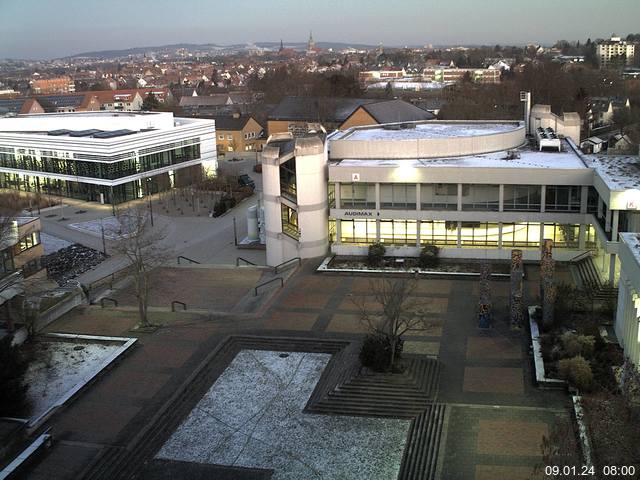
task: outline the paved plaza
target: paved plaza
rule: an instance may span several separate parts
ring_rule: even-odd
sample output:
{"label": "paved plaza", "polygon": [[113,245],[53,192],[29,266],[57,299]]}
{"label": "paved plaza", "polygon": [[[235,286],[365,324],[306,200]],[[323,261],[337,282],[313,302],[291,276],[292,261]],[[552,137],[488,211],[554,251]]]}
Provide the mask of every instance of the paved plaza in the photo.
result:
{"label": "paved plaza", "polygon": [[[150,312],[161,328],[150,334],[134,334],[135,309],[89,307],[77,309],[49,326],[47,330],[110,335],[138,335],[138,347],[49,422],[56,441],[51,451],[35,468],[30,478],[75,478],[83,472],[89,472],[100,459],[115,457],[128,450],[134,451],[136,436],[146,429],[154,430],[153,451],[144,450],[142,458],[152,458],[180,424],[159,428],[157,415],[194,381],[191,376],[230,335],[243,335],[357,341],[366,330],[360,320],[358,305],[363,302],[375,311],[371,288],[372,277],[318,274],[314,270],[315,264],[308,262],[298,269],[280,290],[252,314],[207,315],[200,312],[169,312],[164,309]],[[568,399],[563,393],[538,390],[533,384],[530,359],[524,331],[511,331],[506,320],[508,281],[492,281],[495,327],[488,333],[479,332],[474,318],[479,286],[476,279],[421,278],[413,295],[424,307],[430,321],[427,328],[411,331],[406,337],[405,354],[439,359],[441,368],[435,401],[448,406],[438,456],[438,479],[533,478],[533,468],[541,462],[540,447],[543,437],[558,418],[567,415]],[[228,276],[204,280],[195,276],[193,282],[210,282],[195,295],[205,296],[206,307],[231,302]],[[534,267],[527,269],[526,292],[532,302],[537,292],[536,272]],[[203,396],[223,371],[210,372],[199,390]],[[227,478],[264,478],[260,470],[251,469]],[[559,267],[559,275],[570,279],[568,272]],[[173,293],[189,287],[184,281]],[[173,462],[170,469],[185,470]],[[154,478],[163,478],[156,466]],[[69,460],[63,464],[59,461],[63,456]]]}

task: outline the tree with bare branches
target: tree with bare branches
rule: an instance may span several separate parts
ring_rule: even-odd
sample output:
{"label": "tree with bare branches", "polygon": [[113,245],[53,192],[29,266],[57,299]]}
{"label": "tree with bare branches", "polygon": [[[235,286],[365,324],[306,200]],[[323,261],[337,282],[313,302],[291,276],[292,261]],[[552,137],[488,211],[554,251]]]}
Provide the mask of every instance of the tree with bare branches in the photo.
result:
{"label": "tree with bare branches", "polygon": [[169,255],[169,251],[163,243],[167,233],[160,227],[152,227],[149,212],[145,205],[139,204],[116,210],[117,225],[115,234],[118,238],[114,250],[126,257],[129,262],[129,268],[134,281],[134,288],[137,299],[141,327],[149,327],[148,310],[151,272],[165,262]]}
{"label": "tree with bare branches", "polygon": [[388,347],[388,368],[393,372],[402,351],[403,337],[409,330],[427,329],[435,325],[434,321],[427,318],[426,310],[427,302],[423,299],[414,296],[417,285],[417,280],[404,278],[398,279],[379,279],[370,281],[370,288],[376,307],[367,304],[366,297],[352,297],[352,301],[359,309],[362,323],[366,326],[371,335],[383,339]]}

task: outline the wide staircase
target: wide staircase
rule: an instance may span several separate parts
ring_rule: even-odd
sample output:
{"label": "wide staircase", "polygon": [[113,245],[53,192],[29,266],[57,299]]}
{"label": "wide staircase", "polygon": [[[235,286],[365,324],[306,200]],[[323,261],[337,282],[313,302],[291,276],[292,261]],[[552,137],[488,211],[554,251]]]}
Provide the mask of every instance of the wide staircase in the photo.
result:
{"label": "wide staircase", "polygon": [[591,298],[596,301],[604,302],[615,301],[618,296],[618,289],[607,283],[603,282],[600,274],[595,264],[591,255],[584,255],[576,260],[571,262],[576,268],[584,289],[588,292]]}

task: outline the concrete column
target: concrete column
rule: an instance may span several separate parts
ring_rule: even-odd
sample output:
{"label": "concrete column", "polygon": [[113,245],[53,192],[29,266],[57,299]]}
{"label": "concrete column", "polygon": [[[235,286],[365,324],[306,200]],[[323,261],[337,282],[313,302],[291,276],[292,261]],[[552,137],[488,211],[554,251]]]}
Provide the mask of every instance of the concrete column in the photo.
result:
{"label": "concrete column", "polygon": [[580,209],[580,213],[585,214],[587,213],[588,203],[588,195],[589,187],[587,186],[582,186],[581,189],[581,198]]}
{"label": "concrete column", "polygon": [[612,213],[611,227],[612,233],[612,238],[611,236],[612,241],[618,241],[618,237],[619,217],[619,210],[613,210]]}
{"label": "concrete column", "polygon": [[336,230],[336,234],[335,232],[336,238],[334,242],[336,244],[341,244],[341,219],[337,219],[335,220]]}
{"label": "concrete column", "polygon": [[421,185],[422,184],[418,183],[416,185],[416,210],[419,211],[421,210]]}
{"label": "concrete column", "polygon": [[585,224],[580,224],[579,231],[579,249],[581,250],[585,250],[586,248],[586,233],[587,229]]}
{"label": "concrete column", "polygon": [[597,205],[597,217],[600,218],[603,216],[603,205],[604,203],[601,197],[599,195]]}
{"label": "concrete column", "polygon": [[[502,233],[503,231],[503,224],[501,223],[499,223],[499,228],[498,245],[498,249],[502,249],[503,247]],[[501,186],[502,188],[502,185]],[[501,197],[502,199],[502,196]]]}
{"label": "concrete column", "polygon": [[615,277],[615,270],[616,256],[615,254],[611,254],[609,260],[609,276],[608,280],[611,285],[615,284],[614,283]]}
{"label": "concrete column", "polygon": [[341,183],[337,182],[335,183],[334,184],[335,209],[340,209],[341,207],[341,196],[340,187]]}
{"label": "concrete column", "polygon": [[605,232],[610,232],[611,230],[611,225],[612,213],[611,209],[607,209],[606,215],[605,218]]}
{"label": "concrete column", "polygon": [[542,185],[541,188],[541,210],[539,210],[543,213],[545,212],[546,202],[546,185]]}
{"label": "concrete column", "polygon": [[499,212],[503,212],[504,210],[504,184],[500,184],[499,187]]}
{"label": "concrete column", "polygon": [[376,206],[376,210],[380,210],[380,185],[381,184],[377,183],[375,185],[375,194]]}
{"label": "concrete column", "polygon": [[462,184],[460,183],[458,184],[457,193],[457,211],[462,211]]}
{"label": "concrete column", "polygon": [[[459,221],[457,223],[457,248],[461,248],[461,227],[462,223],[463,222]],[[459,184],[460,186],[461,188],[461,184]]]}
{"label": "concrete column", "polygon": [[416,247],[420,248],[421,245],[420,240],[421,222],[420,220],[417,220],[416,225]]}
{"label": "concrete column", "polygon": [[[376,218],[376,243],[379,243],[380,241],[381,236],[380,235],[380,225],[381,223],[379,218]],[[377,196],[377,203],[379,206],[379,196]],[[379,193],[379,188],[377,188],[377,193]]]}

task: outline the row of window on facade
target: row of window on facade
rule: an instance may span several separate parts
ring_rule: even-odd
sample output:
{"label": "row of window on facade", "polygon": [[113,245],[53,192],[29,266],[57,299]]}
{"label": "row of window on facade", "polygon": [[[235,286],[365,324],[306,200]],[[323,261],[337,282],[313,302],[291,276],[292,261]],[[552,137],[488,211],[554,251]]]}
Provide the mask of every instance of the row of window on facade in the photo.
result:
{"label": "row of window on facade", "polygon": [[[530,222],[506,223],[445,221],[387,220],[368,220],[364,219],[344,220],[336,220],[330,219],[329,224],[330,240],[335,243],[338,233],[340,243],[370,244],[379,241],[384,244],[415,246],[419,243],[455,247],[515,247],[526,248],[539,247],[542,239],[552,239],[556,248],[580,249],[580,225]],[[596,248],[596,231],[592,225],[584,225],[584,248]],[[337,221],[340,227],[337,233]]]}
{"label": "row of window on facade", "polygon": [[[420,198],[418,199],[416,184],[384,184],[380,186],[380,209],[416,210],[418,201],[422,210],[458,210],[458,184],[420,184]],[[376,209],[376,185],[372,183],[340,183],[340,206],[336,205],[335,194],[335,184],[329,183],[329,202],[331,208]],[[462,210],[498,211],[500,202],[500,185],[462,184],[461,201]],[[540,211],[542,206],[542,187],[534,185],[504,185],[503,204],[503,211]],[[557,211],[580,212],[582,186],[545,186],[545,211]],[[590,186],[587,202],[587,212],[597,212],[598,195],[596,191]]]}
{"label": "row of window on facade", "polygon": [[120,161],[108,163],[58,158],[54,157],[0,153],[0,166],[15,169],[34,172],[42,172],[91,178],[108,179],[116,179],[189,161],[200,158],[200,144],[195,144],[166,151],[142,155],[138,158],[134,157]]}

